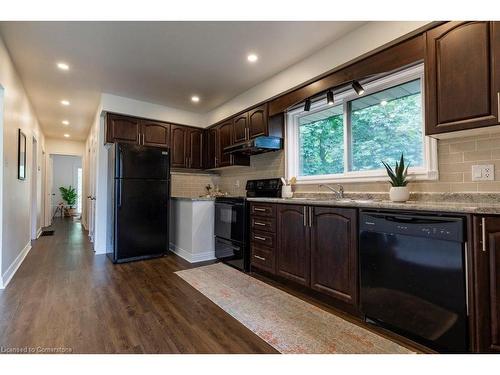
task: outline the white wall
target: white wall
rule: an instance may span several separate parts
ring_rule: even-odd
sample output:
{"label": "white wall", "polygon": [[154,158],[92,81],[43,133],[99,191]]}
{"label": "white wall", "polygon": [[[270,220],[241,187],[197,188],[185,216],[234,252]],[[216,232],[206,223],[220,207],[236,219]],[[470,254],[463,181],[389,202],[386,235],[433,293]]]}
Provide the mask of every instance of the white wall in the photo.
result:
{"label": "white wall", "polygon": [[429,22],[409,21],[379,21],[370,22],[347,34],[333,43],[298,63],[291,66],[265,81],[244,92],[222,105],[207,114],[205,120],[207,124],[213,124],[253,105],[278,95],[352,60],[423,26]]}
{"label": "white wall", "polygon": [[54,154],[63,155],[83,156],[85,152],[85,143],[80,141],[73,141],[62,139],[50,138],[46,138],[45,142],[46,150],[47,154],[52,155]]}
{"label": "white wall", "polygon": [[80,156],[58,155],[50,155],[53,159],[53,177],[52,192],[53,196],[52,203],[52,215],[55,209],[55,208],[60,202],[64,202],[58,187],[66,187],[71,186],[77,189],[78,179],[78,168],[82,168],[82,159]]}
{"label": "white wall", "polygon": [[209,125],[205,123],[205,116],[201,114],[186,111],[170,107],[136,100],[124,97],[103,93],[101,96],[101,102],[102,110],[110,112],[113,112],[162,121],[201,127],[206,127]]}
{"label": "white wall", "polygon": [[[38,142],[38,161],[42,160],[41,152],[44,147],[44,137],[31,104],[2,40],[0,38],[0,86],[3,90],[3,122],[1,132],[2,139],[0,152],[2,161],[0,169],[2,191],[0,192],[1,200],[1,244],[0,287],[5,286],[30,249],[31,225],[30,217],[31,211],[31,183],[37,183],[31,181],[32,149],[32,141],[34,136]],[[26,180],[17,180],[17,157],[18,129],[22,129],[27,137],[27,167]]]}

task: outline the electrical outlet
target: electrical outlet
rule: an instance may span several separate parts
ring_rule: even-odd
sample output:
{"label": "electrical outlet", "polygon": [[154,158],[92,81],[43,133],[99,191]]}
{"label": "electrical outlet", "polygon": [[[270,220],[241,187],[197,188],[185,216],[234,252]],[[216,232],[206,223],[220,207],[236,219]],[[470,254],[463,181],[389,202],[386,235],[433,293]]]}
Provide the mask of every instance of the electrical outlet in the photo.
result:
{"label": "electrical outlet", "polygon": [[494,174],[494,165],[473,165],[472,168],[472,181],[491,181],[495,179]]}
{"label": "electrical outlet", "polygon": [[235,187],[238,188],[240,187],[240,180],[236,180],[234,184]]}

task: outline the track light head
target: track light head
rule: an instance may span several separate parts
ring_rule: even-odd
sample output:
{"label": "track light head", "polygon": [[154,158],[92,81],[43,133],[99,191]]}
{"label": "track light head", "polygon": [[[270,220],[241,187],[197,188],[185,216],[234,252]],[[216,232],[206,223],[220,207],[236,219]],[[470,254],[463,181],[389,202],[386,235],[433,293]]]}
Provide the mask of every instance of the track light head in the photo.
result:
{"label": "track light head", "polygon": [[310,111],[311,105],[311,101],[309,98],[305,100],[304,109],[304,111]]}
{"label": "track light head", "polygon": [[327,93],[327,104],[329,105],[333,105],[334,103],[334,95],[332,91],[330,89]]}
{"label": "track light head", "polygon": [[352,88],[355,90],[358,95],[362,95],[365,91],[365,90],[361,84],[356,80],[353,80],[352,84]]}

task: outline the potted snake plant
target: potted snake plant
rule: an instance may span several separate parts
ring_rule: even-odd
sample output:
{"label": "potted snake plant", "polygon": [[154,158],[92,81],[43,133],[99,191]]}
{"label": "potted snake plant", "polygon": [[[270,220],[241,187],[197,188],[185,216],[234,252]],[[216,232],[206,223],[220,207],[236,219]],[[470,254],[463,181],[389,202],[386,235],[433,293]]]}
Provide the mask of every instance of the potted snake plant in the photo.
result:
{"label": "potted snake plant", "polygon": [[390,165],[383,161],[382,162],[387,171],[387,173],[390,179],[390,184],[392,185],[389,192],[390,200],[394,202],[406,202],[409,198],[409,190],[407,185],[408,183],[407,175],[409,164],[405,166],[404,155],[402,154],[399,162],[400,163],[396,162],[394,170]]}

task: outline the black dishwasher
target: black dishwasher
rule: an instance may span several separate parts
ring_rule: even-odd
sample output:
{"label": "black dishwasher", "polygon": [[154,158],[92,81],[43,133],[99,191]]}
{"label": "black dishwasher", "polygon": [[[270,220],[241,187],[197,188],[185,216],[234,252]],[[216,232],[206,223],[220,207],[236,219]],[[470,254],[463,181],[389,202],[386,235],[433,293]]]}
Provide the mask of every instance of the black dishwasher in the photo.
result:
{"label": "black dishwasher", "polygon": [[440,352],[447,353],[462,353],[468,351],[467,305],[467,277],[466,243],[464,237],[464,219],[460,217],[425,215],[406,213],[362,211],[360,217],[360,237],[359,248],[361,285],[360,289],[361,309],[367,321],[379,325]]}

